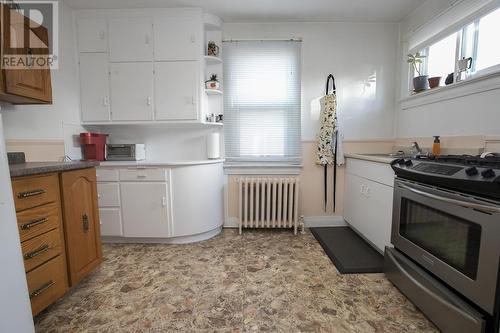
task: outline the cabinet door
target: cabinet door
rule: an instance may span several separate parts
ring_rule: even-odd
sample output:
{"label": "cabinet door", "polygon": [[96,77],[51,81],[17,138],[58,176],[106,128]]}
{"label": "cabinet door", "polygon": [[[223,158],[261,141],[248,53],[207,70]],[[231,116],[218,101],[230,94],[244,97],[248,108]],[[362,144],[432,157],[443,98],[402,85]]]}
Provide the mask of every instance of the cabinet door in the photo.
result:
{"label": "cabinet door", "polygon": [[107,55],[103,53],[82,53],[80,56],[80,78],[81,100],[81,111],[82,121],[110,121],[109,91],[109,72]]}
{"label": "cabinet door", "polygon": [[393,188],[389,186],[368,180],[358,176],[347,173],[346,178],[344,213],[345,220],[381,251],[384,251],[385,246],[390,246],[390,237],[392,222],[393,194]]}
{"label": "cabinet door", "polygon": [[109,20],[109,39],[110,61],[114,62],[135,61],[151,61],[153,58],[153,33],[152,18],[114,18]]}
{"label": "cabinet door", "polygon": [[99,210],[101,233],[102,236],[110,236],[119,237],[123,236],[121,216],[120,208],[100,208]]}
{"label": "cabinet door", "polygon": [[87,169],[64,172],[61,175],[62,196],[64,216],[64,225],[65,231],[69,273],[71,285],[74,285],[95,269],[102,262],[102,256],[100,238],[100,230],[98,206],[97,202],[96,175],[94,167]]}
{"label": "cabinet door", "polygon": [[105,19],[100,19],[88,18],[82,19],[84,18],[78,20],[77,24],[78,34],[78,44],[80,52],[107,52],[108,50],[107,46],[108,40],[107,35],[107,24]]}
{"label": "cabinet door", "polygon": [[156,120],[196,120],[198,116],[198,63],[193,61],[185,62],[167,62],[155,63],[155,108]]}
{"label": "cabinet door", "polygon": [[164,183],[121,183],[122,214],[124,235],[126,237],[138,237],[155,238],[170,237],[168,206],[169,196],[168,184]]}
{"label": "cabinet door", "polygon": [[156,20],[154,25],[155,47],[155,60],[160,61],[171,61],[194,60],[200,59],[203,51],[201,43],[201,22],[192,19],[184,18],[172,18]]}
{"label": "cabinet door", "polygon": [[111,75],[111,106],[112,120],[119,121],[132,121],[151,120],[153,113],[153,67],[152,63],[110,63]]}
{"label": "cabinet door", "polygon": [[[24,59],[32,56],[48,56],[49,37],[47,29],[27,19],[22,15],[16,12],[9,10],[2,10],[4,27],[10,27],[10,30],[4,29],[2,39],[2,47],[4,55],[22,55]],[[21,70],[19,67],[15,69],[5,69],[3,74],[6,93],[39,101],[43,103],[52,103],[51,71],[48,65],[44,67],[26,65]],[[24,36],[30,36],[29,45],[17,45],[18,42],[24,40]],[[11,49],[11,45],[19,48]]]}

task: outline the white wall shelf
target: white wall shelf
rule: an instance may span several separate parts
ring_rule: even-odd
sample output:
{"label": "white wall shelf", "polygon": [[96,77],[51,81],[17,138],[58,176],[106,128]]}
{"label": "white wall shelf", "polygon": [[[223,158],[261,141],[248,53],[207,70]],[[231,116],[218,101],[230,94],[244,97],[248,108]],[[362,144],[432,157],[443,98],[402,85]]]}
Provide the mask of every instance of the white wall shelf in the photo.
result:
{"label": "white wall shelf", "polygon": [[222,64],[223,61],[222,60],[220,57],[212,56],[205,55],[204,58],[207,64]]}
{"label": "white wall shelf", "polygon": [[221,90],[213,89],[205,89],[206,94],[209,95],[223,95],[223,92]]}

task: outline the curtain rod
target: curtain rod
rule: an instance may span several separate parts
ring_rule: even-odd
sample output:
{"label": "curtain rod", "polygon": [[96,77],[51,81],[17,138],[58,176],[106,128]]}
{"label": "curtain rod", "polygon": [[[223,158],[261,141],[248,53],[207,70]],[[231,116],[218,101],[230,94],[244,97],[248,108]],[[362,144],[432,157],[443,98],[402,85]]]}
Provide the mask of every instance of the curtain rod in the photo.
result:
{"label": "curtain rod", "polygon": [[222,42],[245,42],[249,41],[253,42],[262,41],[277,41],[275,42],[282,41],[298,42],[302,42],[302,38],[297,39],[293,39],[293,38],[291,39],[223,39]]}

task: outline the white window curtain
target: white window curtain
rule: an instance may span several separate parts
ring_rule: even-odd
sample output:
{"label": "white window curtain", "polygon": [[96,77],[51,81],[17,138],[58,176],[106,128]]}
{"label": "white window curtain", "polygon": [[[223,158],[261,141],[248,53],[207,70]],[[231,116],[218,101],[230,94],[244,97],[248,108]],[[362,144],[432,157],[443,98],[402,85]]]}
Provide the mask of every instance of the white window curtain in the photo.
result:
{"label": "white window curtain", "polygon": [[301,42],[295,41],[229,41],[223,43],[224,61],[224,123],[226,158],[227,162],[279,162],[293,164],[301,164]]}

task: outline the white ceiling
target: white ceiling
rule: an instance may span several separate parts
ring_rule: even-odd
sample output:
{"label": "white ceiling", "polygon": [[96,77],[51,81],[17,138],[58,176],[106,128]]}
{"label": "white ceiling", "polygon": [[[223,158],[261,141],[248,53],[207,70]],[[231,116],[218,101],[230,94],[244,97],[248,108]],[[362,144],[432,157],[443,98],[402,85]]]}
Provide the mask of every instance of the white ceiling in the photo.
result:
{"label": "white ceiling", "polygon": [[334,21],[377,22],[399,22],[408,14],[426,0],[62,0],[74,9],[103,9],[107,8],[118,9],[124,8],[199,7],[222,18],[226,22],[265,22],[284,21],[311,22]]}

